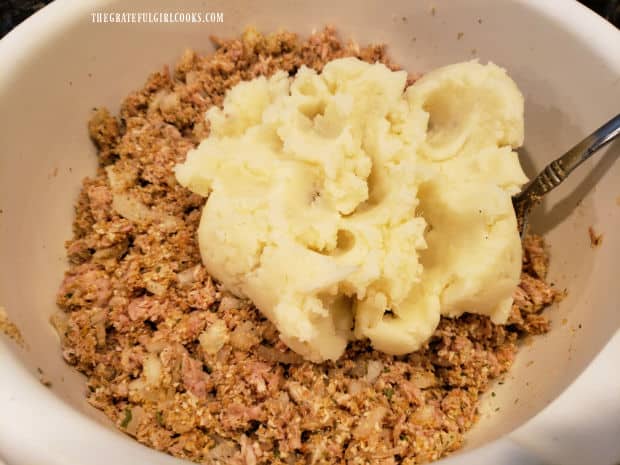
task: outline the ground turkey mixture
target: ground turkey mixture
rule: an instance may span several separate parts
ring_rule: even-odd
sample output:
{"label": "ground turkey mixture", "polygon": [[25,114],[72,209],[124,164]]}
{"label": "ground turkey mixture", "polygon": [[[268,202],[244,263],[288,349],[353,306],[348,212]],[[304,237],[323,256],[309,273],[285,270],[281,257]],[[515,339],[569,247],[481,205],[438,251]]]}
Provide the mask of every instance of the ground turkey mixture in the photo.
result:
{"label": "ground turkey mixture", "polygon": [[85,179],[75,209],[74,236],[66,245],[70,265],[56,299],[61,309],[52,319],[60,334],[64,359],[88,377],[88,401],[141,443],[176,456],[207,464],[413,464],[435,460],[461,447],[464,434],[476,421],[479,396],[511,366],[521,336],[547,332],[549,322],[539,313],[559,296],[544,280],[548,261],[541,237],[526,237],[522,281],[516,292],[512,318],[507,326],[494,325],[488,318],[466,314],[458,319],[444,318],[426,348],[406,356],[390,356],[374,351],[365,340],[351,344],[341,360],[318,365],[305,361],[281,343],[274,326],[251,305],[223,292],[202,267],[195,234],[205,200],[178,185],[171,169],[209,132],[203,113],[212,105],[221,105],[226,90],[239,82],[283,69],[293,75],[302,64],[320,70],[327,61],[348,55],[397,68],[387,60],[382,46],[361,47],[342,43],[330,28],[302,40],[288,32],[264,36],[250,30],[237,40],[212,39],[218,50],[206,57],[187,50],[175,68],[152,74],[142,89],[129,95],[116,118],[103,108],[96,111],[89,124],[90,134],[97,147],[100,166],[95,177]]}

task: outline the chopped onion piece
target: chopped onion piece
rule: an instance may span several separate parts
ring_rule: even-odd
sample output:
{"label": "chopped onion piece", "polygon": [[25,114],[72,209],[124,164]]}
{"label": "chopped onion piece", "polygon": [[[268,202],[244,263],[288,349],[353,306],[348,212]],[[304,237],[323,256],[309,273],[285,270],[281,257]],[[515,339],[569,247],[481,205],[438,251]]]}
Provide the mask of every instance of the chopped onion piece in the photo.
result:
{"label": "chopped onion piece", "polygon": [[383,369],[383,363],[380,361],[372,360],[368,362],[367,370],[365,378],[368,382],[372,384],[378,377],[381,373]]}
{"label": "chopped onion piece", "polygon": [[383,419],[387,412],[386,408],[382,406],[378,406],[366,414],[360,421],[360,422],[353,432],[354,437],[361,439],[367,438],[374,432],[379,430]]}
{"label": "chopped onion piece", "polygon": [[145,358],[143,364],[143,369],[147,385],[151,386],[155,386],[159,384],[161,376],[162,369],[162,365],[160,360],[158,356],[153,354],[148,354]]}
{"label": "chopped onion piece", "polygon": [[200,335],[198,339],[204,351],[208,354],[216,354],[229,339],[228,330],[224,321],[218,319],[204,331]]}

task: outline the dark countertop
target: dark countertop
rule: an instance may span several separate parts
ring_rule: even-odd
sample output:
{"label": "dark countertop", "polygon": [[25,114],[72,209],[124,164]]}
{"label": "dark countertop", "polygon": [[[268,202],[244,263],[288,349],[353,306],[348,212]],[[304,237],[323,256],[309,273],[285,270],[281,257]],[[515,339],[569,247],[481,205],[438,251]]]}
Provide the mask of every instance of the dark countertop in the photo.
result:
{"label": "dark countertop", "polygon": [[[0,38],[7,34],[10,30],[29,16],[36,11],[52,1],[53,0],[0,0]],[[579,0],[584,4],[611,22],[618,27],[620,27],[620,0]]]}
{"label": "dark countertop", "polygon": [[36,11],[52,1],[53,0],[0,0],[0,38],[7,34],[10,30]]}

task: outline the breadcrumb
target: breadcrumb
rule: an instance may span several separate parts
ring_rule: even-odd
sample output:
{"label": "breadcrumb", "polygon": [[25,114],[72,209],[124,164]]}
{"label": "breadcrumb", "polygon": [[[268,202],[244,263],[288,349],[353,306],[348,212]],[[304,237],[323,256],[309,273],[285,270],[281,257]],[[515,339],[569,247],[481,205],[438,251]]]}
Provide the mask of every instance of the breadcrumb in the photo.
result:
{"label": "breadcrumb", "polygon": [[2,333],[15,342],[19,346],[23,348],[25,347],[25,342],[21,333],[18,327],[10,320],[8,315],[4,307],[0,306],[0,333]]}
{"label": "breadcrumb", "polygon": [[589,238],[590,240],[590,244],[591,248],[598,248],[602,243],[603,238],[603,234],[599,234],[594,230],[592,226],[591,225],[588,229]]}

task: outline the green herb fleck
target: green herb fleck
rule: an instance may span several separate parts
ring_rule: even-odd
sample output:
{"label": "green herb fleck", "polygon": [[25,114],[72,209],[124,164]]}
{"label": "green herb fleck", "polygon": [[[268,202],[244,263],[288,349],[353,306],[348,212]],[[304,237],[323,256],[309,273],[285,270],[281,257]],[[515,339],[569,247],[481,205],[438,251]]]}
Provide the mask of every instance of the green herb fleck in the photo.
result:
{"label": "green herb fleck", "polygon": [[212,372],[212,368],[208,365],[205,364],[204,367],[205,371],[209,374],[213,373]]}
{"label": "green herb fleck", "polygon": [[273,452],[273,454],[275,458],[279,458],[280,456],[280,452],[278,448],[275,448]]}
{"label": "green herb fleck", "polygon": [[161,266],[157,266],[155,271],[158,273],[161,271]]}
{"label": "green herb fleck", "polygon": [[498,406],[495,410],[495,412],[498,412],[500,409]]}
{"label": "green herb fleck", "polygon": [[161,411],[157,411],[156,414],[156,419],[158,424],[163,427],[164,426],[165,426],[163,418],[163,412]]}
{"label": "green herb fleck", "polygon": [[71,293],[67,293],[66,295],[65,293],[65,298],[69,299],[74,295]]}
{"label": "green herb fleck", "polygon": [[385,373],[389,372],[390,370],[390,368],[388,366],[384,366],[383,371]]}
{"label": "green herb fleck", "polygon": [[493,391],[492,393],[491,391],[491,396],[494,397],[496,397],[496,393]]}
{"label": "green herb fleck", "polygon": [[407,438],[406,434],[402,433],[401,433],[399,437],[401,441],[406,441],[407,439]]}
{"label": "green herb fleck", "polygon": [[394,393],[394,390],[391,388],[387,388],[383,390],[384,394],[388,399],[388,400],[392,400],[391,399]]}
{"label": "green herb fleck", "polygon": [[125,412],[125,416],[120,426],[123,428],[126,428],[132,419],[132,414],[130,409],[126,407]]}

